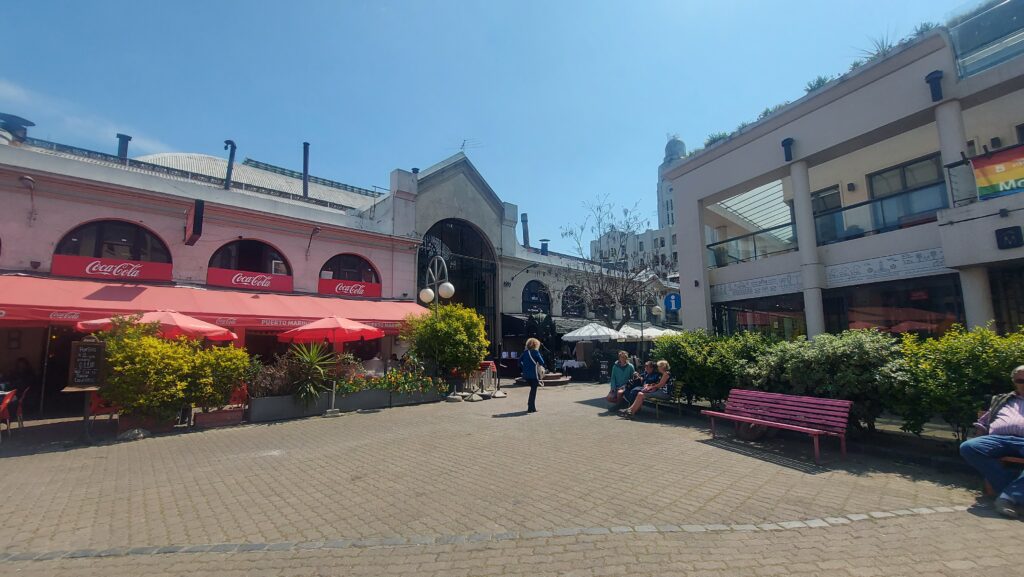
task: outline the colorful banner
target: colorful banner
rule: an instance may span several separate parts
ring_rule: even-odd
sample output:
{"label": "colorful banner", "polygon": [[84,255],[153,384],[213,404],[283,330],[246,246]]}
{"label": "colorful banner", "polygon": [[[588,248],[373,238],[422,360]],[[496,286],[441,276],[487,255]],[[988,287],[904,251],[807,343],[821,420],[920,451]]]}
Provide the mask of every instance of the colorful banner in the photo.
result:
{"label": "colorful banner", "polygon": [[207,284],[212,285],[247,290],[282,292],[291,292],[293,288],[293,278],[289,275],[264,273],[215,268],[208,268]]}
{"label": "colorful banner", "polygon": [[320,279],[318,283],[318,294],[352,297],[380,298],[382,293],[382,285],[378,283],[372,283],[344,280]]}
{"label": "colorful banner", "polygon": [[141,281],[172,281],[172,264],[142,261],[138,261],[63,255],[55,255],[52,260],[51,273],[55,275],[88,278],[100,280],[132,282]]}
{"label": "colorful banner", "polygon": [[997,152],[988,157],[981,156],[971,159],[975,177],[979,199],[982,200],[1024,192],[1024,145]]}

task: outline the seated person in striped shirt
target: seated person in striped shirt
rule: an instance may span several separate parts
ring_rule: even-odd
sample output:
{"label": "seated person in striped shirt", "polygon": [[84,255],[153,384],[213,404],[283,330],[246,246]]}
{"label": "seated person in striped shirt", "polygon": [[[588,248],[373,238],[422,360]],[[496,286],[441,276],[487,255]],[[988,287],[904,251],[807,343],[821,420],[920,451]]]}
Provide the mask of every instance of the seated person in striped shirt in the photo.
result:
{"label": "seated person in striped shirt", "polygon": [[1024,364],[1014,369],[1010,374],[1016,391],[994,397],[988,411],[981,416],[975,426],[980,436],[965,441],[960,448],[960,453],[967,462],[980,472],[998,494],[995,504],[995,510],[1005,517],[1018,518],[1021,513],[1020,507],[1024,506],[1024,473],[1019,474],[1004,467],[998,459],[1008,456],[1024,457]]}
{"label": "seated person in striped shirt", "polygon": [[630,407],[620,412],[623,417],[630,418],[636,415],[642,407],[645,398],[670,399],[669,387],[672,382],[669,363],[665,360],[659,360],[656,364],[659,376],[658,380],[649,384],[645,384],[636,394],[634,399]]}

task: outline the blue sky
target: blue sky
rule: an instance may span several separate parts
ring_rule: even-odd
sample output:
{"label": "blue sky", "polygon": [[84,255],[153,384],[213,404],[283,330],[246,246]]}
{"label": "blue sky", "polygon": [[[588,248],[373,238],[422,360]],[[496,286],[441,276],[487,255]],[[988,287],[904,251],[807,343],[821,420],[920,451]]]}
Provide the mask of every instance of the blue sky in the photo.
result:
{"label": "blue sky", "polygon": [[941,21],[965,4],[963,0],[600,1],[596,0],[436,1],[222,1],[178,0],[174,2],[9,0],[4,3],[5,39],[0,55],[0,110],[35,121],[31,135],[114,153],[116,131],[133,134],[132,155],[163,151],[189,151],[224,156],[223,139],[236,140],[240,158],[248,157],[301,170],[302,141],[311,142],[311,173],[362,187],[387,186],[391,169],[429,166],[455,153],[466,139],[468,155],[500,197],[530,214],[531,238],[551,237],[554,249],[571,250],[558,231],[583,219],[582,203],[605,194],[627,207],[639,200],[656,227],[655,199],[657,172],[667,134],[676,133],[693,149],[711,132],[729,131],[770,105],[801,97],[805,83],[817,75],[843,72],[877,36],[902,37],[921,21]]}

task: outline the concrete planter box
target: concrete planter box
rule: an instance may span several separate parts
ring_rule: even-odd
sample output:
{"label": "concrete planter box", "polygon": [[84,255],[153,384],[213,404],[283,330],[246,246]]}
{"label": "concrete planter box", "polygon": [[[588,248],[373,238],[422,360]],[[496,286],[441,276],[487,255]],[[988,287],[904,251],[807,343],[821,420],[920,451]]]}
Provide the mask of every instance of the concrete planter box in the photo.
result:
{"label": "concrete planter box", "polygon": [[391,405],[391,391],[374,389],[370,390],[361,391],[344,396],[337,396],[335,406],[343,412],[387,408]]}
{"label": "concrete planter box", "polygon": [[244,414],[244,408],[231,408],[204,412],[197,412],[193,414],[193,423],[196,428],[210,428],[237,425],[242,422]]}
{"label": "concrete planter box", "polygon": [[414,393],[391,393],[391,406],[394,407],[420,404],[440,401],[445,397],[441,394],[436,392],[418,392]]}
{"label": "concrete planter box", "polygon": [[321,415],[330,407],[330,392],[321,394],[316,402],[306,405],[291,395],[282,396],[249,398],[249,422],[256,423],[283,420]]}

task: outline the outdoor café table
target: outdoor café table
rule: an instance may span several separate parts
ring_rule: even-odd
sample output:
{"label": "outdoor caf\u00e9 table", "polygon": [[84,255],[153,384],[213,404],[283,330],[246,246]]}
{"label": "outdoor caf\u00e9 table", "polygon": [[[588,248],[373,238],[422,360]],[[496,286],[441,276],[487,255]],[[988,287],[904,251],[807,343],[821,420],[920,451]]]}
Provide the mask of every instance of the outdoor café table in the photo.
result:
{"label": "outdoor caf\u00e9 table", "polygon": [[63,393],[86,393],[84,397],[83,420],[84,428],[83,438],[87,443],[92,441],[89,428],[89,420],[92,394],[99,390],[99,386],[68,386],[60,390]]}

